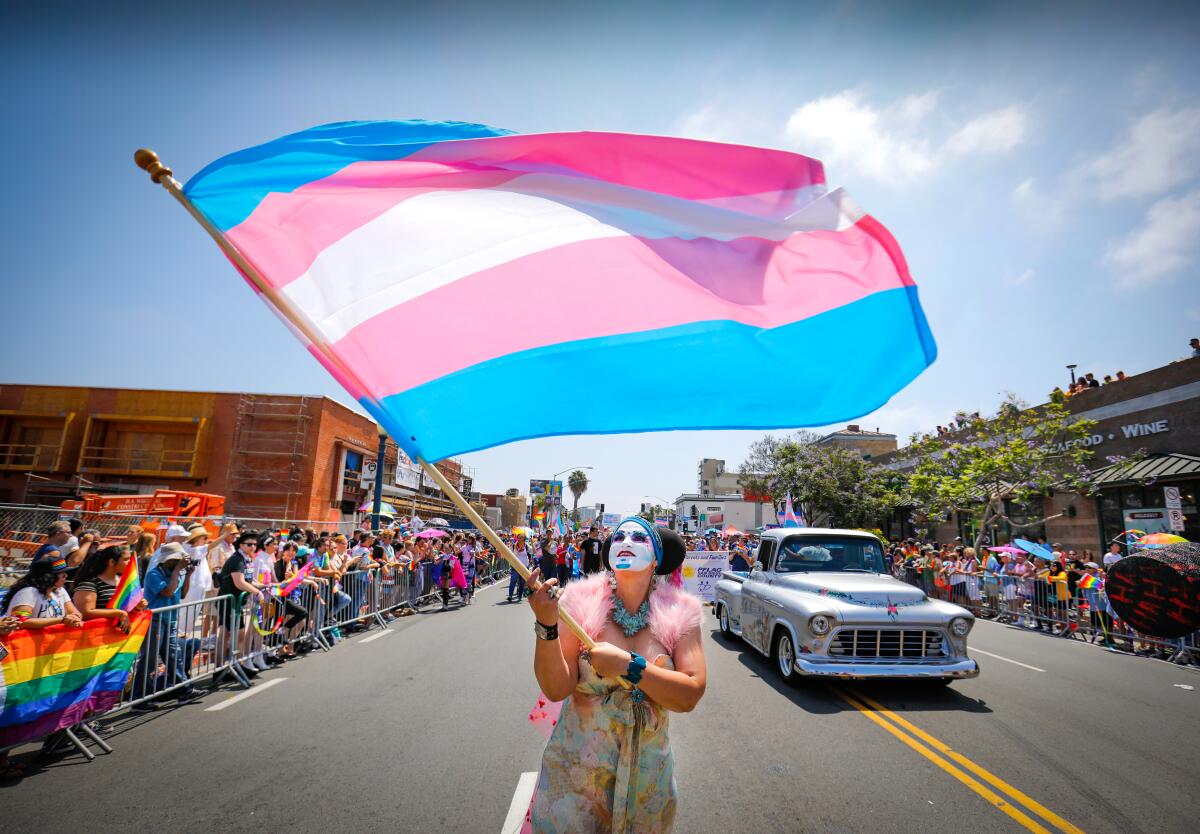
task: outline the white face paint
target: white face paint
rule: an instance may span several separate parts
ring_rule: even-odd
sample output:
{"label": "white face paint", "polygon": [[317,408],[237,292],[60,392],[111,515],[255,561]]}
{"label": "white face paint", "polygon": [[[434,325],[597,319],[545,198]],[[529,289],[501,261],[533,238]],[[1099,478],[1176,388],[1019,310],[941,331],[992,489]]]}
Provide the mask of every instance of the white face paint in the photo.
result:
{"label": "white face paint", "polygon": [[656,562],[653,543],[649,533],[639,523],[632,521],[626,521],[621,524],[613,534],[609,554],[609,563],[614,571],[642,571],[654,566]]}

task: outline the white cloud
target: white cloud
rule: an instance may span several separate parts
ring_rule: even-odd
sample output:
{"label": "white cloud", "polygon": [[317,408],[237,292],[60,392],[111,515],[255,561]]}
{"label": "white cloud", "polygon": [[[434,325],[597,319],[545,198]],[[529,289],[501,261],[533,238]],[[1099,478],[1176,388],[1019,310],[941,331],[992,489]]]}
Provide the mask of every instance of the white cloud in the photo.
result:
{"label": "white cloud", "polygon": [[979,153],[1003,153],[1011,150],[1024,142],[1027,136],[1028,118],[1024,111],[1015,105],[988,113],[971,120],[948,139],[944,147],[948,152],[957,155],[965,155]]}
{"label": "white cloud", "polygon": [[1030,267],[1018,275],[1009,277],[1008,282],[1011,284],[1020,286],[1028,283],[1036,277],[1036,271]]}
{"label": "white cloud", "polygon": [[1178,197],[1165,198],[1157,202],[1147,211],[1142,225],[1108,247],[1103,259],[1106,265],[1116,273],[1115,285],[1124,288],[1135,288],[1154,283],[1189,264],[1194,258],[1200,245],[1200,189]]}
{"label": "white cloud", "polygon": [[1175,110],[1158,109],[1144,115],[1132,124],[1124,137],[1107,151],[1087,161],[1073,172],[1072,176],[1094,189],[1105,200],[1159,196],[1193,178],[1200,169],[1200,108],[1192,107]]}
{"label": "white cloud", "polygon": [[786,123],[785,132],[790,143],[804,153],[818,157],[833,166],[847,166],[864,175],[885,183],[900,185],[935,173],[947,157],[1009,151],[1024,141],[1027,133],[1027,119],[1023,110],[1015,106],[977,116],[942,141],[930,135],[929,122],[938,109],[938,93],[928,93],[910,96],[885,107],[878,107],[866,102],[859,91],[850,90],[808,101],[794,110]]}

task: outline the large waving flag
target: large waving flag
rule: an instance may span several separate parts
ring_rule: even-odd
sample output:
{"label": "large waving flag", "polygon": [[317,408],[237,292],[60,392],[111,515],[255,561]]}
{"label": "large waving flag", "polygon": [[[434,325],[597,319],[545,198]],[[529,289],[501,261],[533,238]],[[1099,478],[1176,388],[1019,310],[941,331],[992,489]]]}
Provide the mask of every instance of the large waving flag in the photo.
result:
{"label": "large waving flag", "polygon": [[[828,190],[820,161],[789,152],[674,138],[608,133],[515,134],[475,124],[413,121],[340,123],[317,127],[225,156],[187,182],[184,192],[260,273],[272,298],[318,358],[411,455],[431,460],[533,436],[679,429],[800,427],[836,423],[876,410],[934,360],[936,349],[901,251],[893,237],[840,189]],[[663,367],[687,367],[699,361],[712,378],[744,378],[750,368],[788,367],[787,385],[749,385],[730,397],[691,397],[661,383]],[[514,396],[513,391],[540,379],[553,380],[556,402],[581,402],[593,396],[595,379],[616,380],[634,396],[629,408],[552,408],[536,396]],[[396,362],[397,344],[420,346],[419,360]],[[484,418],[466,403],[504,402]]]}
{"label": "large waving flag", "polygon": [[790,493],[786,496],[785,508],[779,520],[782,526],[786,528],[795,528],[803,526],[800,521],[795,511]]}

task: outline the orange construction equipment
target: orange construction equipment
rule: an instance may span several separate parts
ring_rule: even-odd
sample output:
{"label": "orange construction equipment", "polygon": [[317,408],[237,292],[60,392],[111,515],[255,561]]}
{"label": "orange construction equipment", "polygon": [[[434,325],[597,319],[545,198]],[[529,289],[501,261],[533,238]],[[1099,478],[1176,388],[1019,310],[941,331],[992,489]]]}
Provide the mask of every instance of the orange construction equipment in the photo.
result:
{"label": "orange construction equipment", "polygon": [[82,500],[64,500],[60,506],[64,513],[79,515],[85,526],[91,526],[103,516],[106,521],[112,521],[112,516],[128,516],[130,524],[137,524],[146,532],[154,533],[161,543],[165,535],[166,528],[173,523],[187,525],[189,518],[203,523],[212,538],[218,533],[218,520],[225,514],[225,496],[196,492],[160,489],[149,495],[102,495],[91,493],[85,494]]}

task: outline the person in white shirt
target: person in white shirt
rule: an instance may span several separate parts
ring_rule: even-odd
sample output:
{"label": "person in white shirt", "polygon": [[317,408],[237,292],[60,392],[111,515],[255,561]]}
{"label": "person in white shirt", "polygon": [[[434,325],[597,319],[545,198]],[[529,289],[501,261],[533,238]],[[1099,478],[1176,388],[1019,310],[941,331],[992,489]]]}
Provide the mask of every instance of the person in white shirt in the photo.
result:
{"label": "person in white shirt", "polygon": [[215,575],[219,574],[225,562],[235,551],[235,541],[239,532],[235,522],[227,522],[221,526],[219,537],[208,545],[207,559],[211,573]]}
{"label": "person in white shirt", "polygon": [[65,589],[66,578],[72,568],[57,547],[45,544],[37,552],[28,572],[10,588],[3,598],[4,617],[13,617],[20,621],[19,628],[42,629],[53,625],[64,624],[71,627],[82,626],[82,618]]}
{"label": "person in white shirt", "polygon": [[1103,556],[1103,564],[1106,572],[1113,565],[1120,561],[1123,557],[1120,544],[1114,541],[1110,545],[1110,551]]}
{"label": "person in white shirt", "polygon": [[[187,533],[184,548],[187,559],[194,567],[187,590],[182,599],[183,603],[195,603],[211,595],[215,587],[212,571],[207,556],[208,546],[208,531],[201,525],[197,524]],[[196,637],[197,617],[203,606],[193,606],[181,610],[178,625],[178,633],[181,639]]]}

